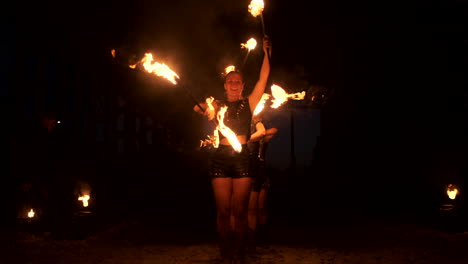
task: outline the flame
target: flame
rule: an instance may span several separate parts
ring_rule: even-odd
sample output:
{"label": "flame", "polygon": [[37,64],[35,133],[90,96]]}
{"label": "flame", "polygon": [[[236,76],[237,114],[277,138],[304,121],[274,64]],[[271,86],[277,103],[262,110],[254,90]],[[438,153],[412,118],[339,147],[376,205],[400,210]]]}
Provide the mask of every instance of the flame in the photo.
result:
{"label": "flame", "polygon": [[236,71],[234,70],[236,69],[234,65],[229,65],[231,66],[227,66],[224,71],[224,74],[227,74],[232,71]]}
{"label": "flame", "polygon": [[257,41],[253,38],[251,38],[245,43],[241,43],[241,48],[245,48],[249,50],[249,51],[255,49],[256,45],[257,45]]}
{"label": "flame", "polygon": [[263,111],[266,100],[268,100],[269,99],[271,95],[266,93],[265,92],[262,96],[262,97],[256,107],[253,113],[254,116],[259,114],[262,110]]}
{"label": "flame", "polygon": [[236,134],[228,127],[224,124],[224,119],[225,111],[226,113],[228,107],[227,106],[223,106],[218,112],[217,117],[219,124],[218,122],[217,130],[223,134],[227,139],[230,144],[234,149],[237,152],[241,152],[242,148],[242,146],[238,140]]}
{"label": "flame", "polygon": [[33,209],[29,209],[31,210],[27,213],[27,215],[29,218],[33,218],[35,215],[35,213]]}
{"label": "flame", "polygon": [[[209,145],[213,145],[217,149],[219,145],[219,133],[222,133],[227,139],[230,144],[236,152],[241,152],[242,146],[239,141],[235,133],[228,127],[224,123],[224,115],[227,110],[228,106],[223,106],[218,112],[216,116],[218,123],[213,133],[213,135],[209,135],[207,139],[203,140],[200,145],[202,147]],[[212,103],[214,101],[214,97],[209,97],[206,99],[207,107],[214,111]]]}
{"label": "flame", "polygon": [[452,190],[448,190],[447,193],[448,197],[453,200],[455,199],[458,193],[458,190],[456,189]]}
{"label": "flame", "polygon": [[[208,135],[208,138],[204,140],[201,140],[200,147],[205,147],[209,145],[213,145],[216,148],[218,148],[219,144],[219,137],[218,128],[216,128],[213,133],[213,135]],[[207,103],[207,106],[210,111],[214,111],[214,107],[212,104],[213,100],[214,102],[214,97],[210,96],[211,97],[206,98],[205,102]]]}
{"label": "flame", "polygon": [[115,58],[116,57],[116,53],[115,49],[112,49],[111,52],[112,57]]}
{"label": "flame", "polygon": [[273,84],[271,88],[272,94],[274,98],[272,101],[272,103],[271,107],[273,108],[277,108],[280,106],[289,99],[297,100],[301,100],[305,98],[305,91],[297,93],[291,94],[286,93],[284,89],[277,85]]}
{"label": "flame", "polygon": [[88,207],[89,203],[88,205],[88,199],[89,201],[90,197],[87,193],[86,195],[80,196],[78,198],[79,201],[82,201],[83,205],[83,207]]}
{"label": "flame", "polygon": [[455,186],[451,184],[450,183],[447,187],[447,194],[450,199],[454,200],[459,192],[458,188]]}
{"label": "flame", "polygon": [[[170,81],[171,83],[176,84],[176,82],[175,78],[176,76],[179,80],[179,76],[172,70],[166,65],[164,63],[154,62],[153,61],[153,55],[150,53],[146,53],[142,60],[140,61],[147,72],[152,73],[156,75],[164,78]],[[136,67],[136,65],[130,65],[131,69],[132,68]]]}
{"label": "flame", "polygon": [[251,13],[253,17],[256,17],[261,14],[264,8],[264,4],[263,0],[252,0],[248,7],[248,11]]}

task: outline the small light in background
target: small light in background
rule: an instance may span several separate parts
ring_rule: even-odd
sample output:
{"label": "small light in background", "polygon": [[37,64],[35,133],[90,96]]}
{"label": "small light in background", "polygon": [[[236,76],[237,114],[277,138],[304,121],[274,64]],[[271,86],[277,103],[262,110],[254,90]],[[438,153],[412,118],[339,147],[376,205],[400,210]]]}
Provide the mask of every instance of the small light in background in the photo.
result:
{"label": "small light in background", "polygon": [[456,185],[452,184],[448,184],[446,187],[446,191],[447,195],[451,200],[455,200],[457,196],[460,192],[459,188]]}
{"label": "small light in background", "polygon": [[27,214],[28,218],[30,218],[30,219],[34,217],[35,215],[35,213],[33,209],[30,209]]}

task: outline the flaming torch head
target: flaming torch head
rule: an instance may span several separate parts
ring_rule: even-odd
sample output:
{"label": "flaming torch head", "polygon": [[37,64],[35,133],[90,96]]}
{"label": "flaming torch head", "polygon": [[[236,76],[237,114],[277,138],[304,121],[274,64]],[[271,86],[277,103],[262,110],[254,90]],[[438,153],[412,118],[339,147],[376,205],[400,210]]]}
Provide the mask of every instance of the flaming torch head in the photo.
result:
{"label": "flaming torch head", "polygon": [[83,207],[88,207],[89,203],[88,200],[89,202],[90,196],[88,194],[84,194],[86,195],[80,196],[77,198],[79,199],[77,200],[82,201],[83,205]]}
{"label": "flaming torch head", "polygon": [[253,38],[251,38],[245,43],[241,43],[241,48],[249,49],[247,50],[250,51],[254,49],[255,49],[256,45],[257,45],[257,41]]}
{"label": "flaming torch head", "polygon": [[264,108],[265,103],[270,97],[270,95],[266,93],[265,92],[262,96],[262,97],[256,107],[253,113],[254,116],[256,116],[262,112]]}
{"label": "flaming torch head", "polygon": [[150,53],[146,53],[144,57],[141,61],[141,62],[143,66],[147,72],[152,73],[156,75],[164,78],[168,80],[172,83],[175,84],[177,83],[175,78],[179,79],[179,76],[172,70],[166,65],[163,63],[153,62],[153,55]]}
{"label": "flaming torch head", "polygon": [[232,71],[235,71],[236,69],[237,68],[233,65],[230,65],[226,67],[223,74],[225,76]]}
{"label": "flaming torch head", "polygon": [[253,17],[256,17],[262,13],[264,8],[264,4],[263,0],[252,0],[248,7],[248,11],[250,12]]}

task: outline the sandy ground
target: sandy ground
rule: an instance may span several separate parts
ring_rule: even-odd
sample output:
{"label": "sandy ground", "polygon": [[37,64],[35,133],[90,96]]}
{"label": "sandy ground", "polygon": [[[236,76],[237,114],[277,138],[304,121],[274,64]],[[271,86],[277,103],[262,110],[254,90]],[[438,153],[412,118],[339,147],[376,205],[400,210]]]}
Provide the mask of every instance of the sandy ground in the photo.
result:
{"label": "sandy ground", "polygon": [[[450,233],[396,221],[386,221],[348,215],[296,219],[292,221],[278,221],[271,226],[269,245],[257,248],[257,254],[248,257],[248,263],[335,264],[348,263],[379,263],[383,264],[418,263],[468,263],[468,255],[466,251],[468,244],[468,235],[463,232]],[[107,223],[103,221],[93,228],[84,221],[62,230],[62,235],[52,232],[38,231],[26,226],[22,229],[3,231],[0,262],[5,263],[49,264],[54,263],[147,264],[217,263],[217,249],[211,224],[179,226],[175,223],[171,225],[163,221],[126,219]]]}

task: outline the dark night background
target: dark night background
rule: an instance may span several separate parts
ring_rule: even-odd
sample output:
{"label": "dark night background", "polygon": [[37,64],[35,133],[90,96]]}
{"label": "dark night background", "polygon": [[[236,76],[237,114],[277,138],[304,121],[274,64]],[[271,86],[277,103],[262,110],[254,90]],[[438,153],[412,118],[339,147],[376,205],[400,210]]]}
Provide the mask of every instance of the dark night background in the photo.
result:
{"label": "dark night background", "polygon": [[[3,10],[2,23],[0,94],[1,101],[3,165],[1,174],[5,198],[0,203],[9,209],[1,212],[13,212],[21,199],[20,182],[27,177],[50,183],[59,206],[66,212],[78,182],[90,183],[97,207],[111,212],[118,210],[135,214],[157,207],[156,214],[193,215],[202,207],[212,214],[211,188],[205,170],[207,152],[197,150],[198,141],[206,136],[206,123],[192,112],[193,97],[202,101],[207,95],[222,96],[220,73],[229,64],[238,63],[246,56],[239,43],[262,35],[260,20],[247,12],[248,0],[236,1],[133,1],[128,3],[109,1],[68,3],[55,1],[20,4]],[[287,136],[284,150],[275,149],[283,157],[288,156],[287,168],[271,168],[273,186],[271,203],[279,215],[310,214],[320,213],[321,208],[350,208],[380,214],[397,214],[403,212],[431,212],[443,198],[444,186],[449,183],[460,185],[463,192],[467,174],[466,161],[466,82],[467,60],[466,3],[462,1],[276,1],[265,2],[264,24],[273,44],[271,81],[291,92],[308,91],[308,101],[289,103],[279,109],[278,117],[295,110],[296,129],[305,129],[311,125],[296,122],[310,122],[321,131],[309,135],[297,132],[294,142],[298,146],[313,143],[305,153],[314,153],[310,162],[297,166],[291,163]],[[181,78],[175,86],[158,77],[127,67],[129,60],[142,57],[146,51],[154,52],[155,60],[168,64]],[[39,122],[41,114],[54,112],[61,121],[57,129],[57,155],[47,161],[43,152]],[[249,55],[245,68],[249,82],[256,76],[261,58],[258,48]],[[326,101],[318,105],[310,101],[311,92],[326,91]],[[138,152],[133,142],[146,140],[144,132],[153,130],[152,146],[142,144]],[[120,113],[126,114],[125,132],[119,133],[116,127]],[[122,155],[117,152],[118,137],[124,138],[126,144]],[[135,133],[135,121],[141,119],[141,133]],[[118,56],[112,59],[110,49],[116,49]],[[320,119],[307,118],[318,111]],[[152,118],[152,127],[145,123],[147,116]]]}

